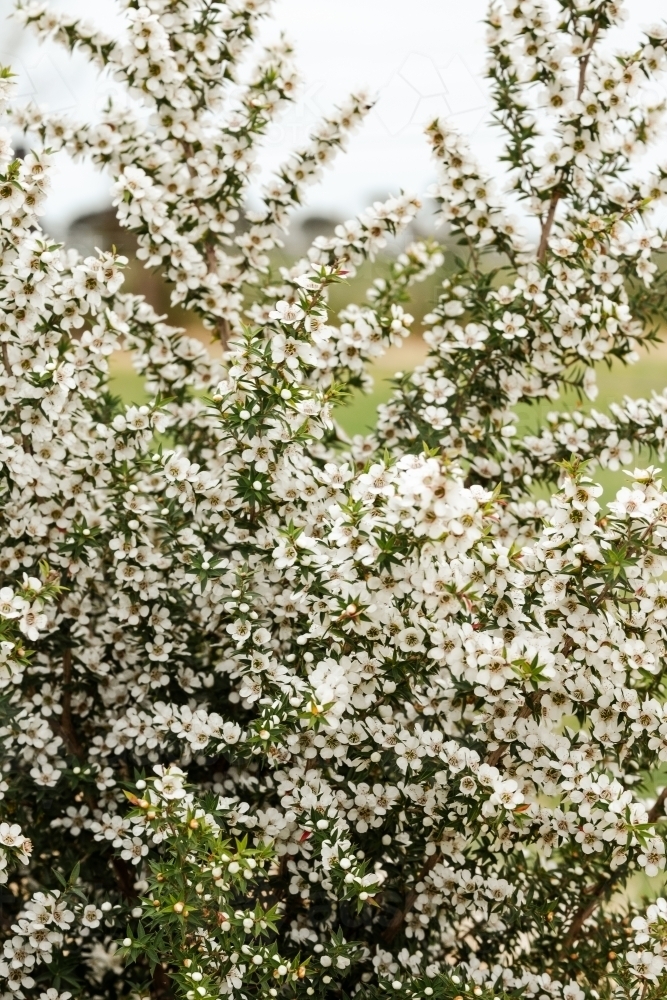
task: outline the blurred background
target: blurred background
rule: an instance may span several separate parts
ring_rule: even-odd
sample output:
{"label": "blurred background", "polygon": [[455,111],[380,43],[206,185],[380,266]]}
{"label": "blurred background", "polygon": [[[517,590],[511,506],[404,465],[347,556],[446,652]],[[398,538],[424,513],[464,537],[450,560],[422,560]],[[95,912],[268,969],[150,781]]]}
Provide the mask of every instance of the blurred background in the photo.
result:
{"label": "blurred background", "polygon": [[[307,139],[315,122],[354,89],[363,88],[377,96],[377,103],[361,129],[351,139],[348,150],[310,191],[307,203],[297,217],[285,254],[291,258],[301,254],[316,236],[360,211],[365,205],[403,189],[422,194],[435,177],[422,129],[436,116],[446,117],[468,136],[478,157],[494,174],[499,135],[488,125],[489,102],[484,77],[486,0],[468,0],[464,3],[410,0],[408,17],[404,0],[339,0],[334,4],[315,4],[310,0],[274,0],[273,17],[265,22],[260,42],[273,40],[282,31],[294,45],[296,64],[303,82],[298,100],[269,132],[250,201],[274,168]],[[71,55],[51,42],[41,45],[9,17],[15,0],[0,0],[0,64],[10,64],[19,77],[19,95],[84,120],[92,120],[116,85],[108,76],[95,72],[80,54]],[[117,229],[110,207],[109,178],[88,164],[73,164],[63,156],[59,157],[43,226],[55,237],[88,252],[114,244],[126,253],[133,251],[126,235]],[[396,370],[414,367],[425,353],[418,322],[435,300],[440,275],[415,289],[415,333],[400,350],[391,350],[374,369],[375,389],[371,396],[357,397],[339,413],[340,421],[349,433],[365,432],[374,421],[375,406],[390,395],[389,379]],[[660,347],[631,367],[600,371],[598,409],[624,394],[638,397],[667,386],[667,349]],[[662,19],[666,12],[664,0],[627,0],[629,18],[612,41],[624,48],[634,46],[643,25]],[[76,14],[110,32],[120,30],[119,5],[110,0],[51,0],[51,6]],[[161,310],[168,311],[167,291],[156,276],[134,266],[127,277],[131,290],[143,292]],[[124,357],[113,358],[115,389],[128,401],[140,401],[143,387]],[[365,267],[349,288],[338,291],[337,306],[363,295],[363,290],[384,268],[381,260]],[[432,211],[428,201],[409,238],[430,233]],[[667,163],[667,138],[650,152],[650,159]],[[546,409],[533,408],[521,418],[532,427]],[[619,475],[606,475],[605,487],[620,485]]]}

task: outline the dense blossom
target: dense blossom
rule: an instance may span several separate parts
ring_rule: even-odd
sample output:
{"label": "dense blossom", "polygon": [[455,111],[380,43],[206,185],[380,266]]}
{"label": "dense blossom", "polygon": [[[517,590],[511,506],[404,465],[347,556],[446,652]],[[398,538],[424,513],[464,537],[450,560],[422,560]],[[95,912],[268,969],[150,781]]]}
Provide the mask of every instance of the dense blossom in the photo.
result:
{"label": "dense blossom", "polygon": [[[443,120],[431,124],[439,218],[460,246],[426,321],[427,360],[397,382],[372,434],[348,441],[333,417],[349,387],[369,388],[367,364],[411,332],[410,286],[439,270],[446,255],[437,242],[404,238],[421,201],[398,193],[316,240],[302,260],[276,269],[273,255],[307,191],[371,105],[360,93],[333,110],[263,189],[262,208],[247,211],[249,187],[267,129],[297,87],[287,43],[252,52],[264,0],[127,0],[122,40],[36,1],[18,5],[23,24],[84,52],[118,79],[124,94],[86,124],[12,99],[12,73],[0,76],[0,99],[11,117],[0,131],[0,497],[0,589],[2,997],[35,1000],[90,998],[408,997],[657,1000],[667,989],[667,902],[637,903],[636,875],[655,886],[663,876],[667,705],[663,675],[667,638],[667,492],[658,467],[634,468],[637,446],[664,455],[667,401],[626,399],[607,413],[565,410],[520,433],[517,406],[577,389],[594,399],[596,363],[632,360],[665,318],[657,207],[667,196],[667,169],[642,173],[641,157],[660,126],[662,112],[644,82],[667,68],[667,27],[652,27],[633,52],[616,52],[623,9],[617,0],[516,1],[489,11],[489,78],[506,144],[507,186],[483,175],[467,143]],[[143,297],[123,291],[124,257],[105,251],[85,258],[52,242],[40,226],[52,157],[59,150],[90,158],[110,173],[119,222],[137,237],[140,259],[165,273],[175,304],[192,311],[210,333],[211,348],[155,313]],[[381,252],[389,260],[364,301],[333,315],[328,291]],[[110,391],[109,356],[130,351],[151,401],[126,406]],[[591,470],[629,465],[626,485],[605,505]],[[34,148],[19,160],[11,151],[11,130],[25,130]]]}

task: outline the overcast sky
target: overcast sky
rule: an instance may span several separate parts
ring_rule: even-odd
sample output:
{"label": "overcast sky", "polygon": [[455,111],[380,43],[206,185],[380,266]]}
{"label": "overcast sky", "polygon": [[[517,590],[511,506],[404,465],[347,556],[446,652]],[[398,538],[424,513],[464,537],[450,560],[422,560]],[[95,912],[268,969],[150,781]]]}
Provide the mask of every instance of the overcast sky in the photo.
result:
{"label": "overcast sky", "polygon": [[[273,19],[265,24],[264,35],[272,38],[281,28],[295,45],[297,64],[304,81],[300,99],[271,132],[261,161],[266,171],[284,159],[291,148],[303,142],[316,119],[356,87],[365,87],[378,95],[377,105],[352,141],[348,154],[338,159],[321,184],[311,191],[309,212],[351,215],[371,199],[402,188],[419,192],[433,178],[422,127],[437,114],[449,116],[471,139],[482,159],[492,159],[494,139],[485,122],[487,99],[483,76],[485,0],[335,0],[275,0]],[[20,93],[60,110],[68,109],[81,118],[93,115],[110,89],[108,81],[95,75],[81,56],[71,56],[54,44],[37,45],[6,17],[13,7],[13,0],[0,0],[0,63],[11,63],[20,75]],[[47,215],[53,227],[60,229],[74,216],[105,205],[108,181],[86,166],[72,168],[63,164],[56,177]],[[117,8],[113,0],[52,0],[52,6],[81,14],[112,31]],[[631,19],[623,29],[631,45],[640,27],[667,15],[666,0],[628,0]]]}

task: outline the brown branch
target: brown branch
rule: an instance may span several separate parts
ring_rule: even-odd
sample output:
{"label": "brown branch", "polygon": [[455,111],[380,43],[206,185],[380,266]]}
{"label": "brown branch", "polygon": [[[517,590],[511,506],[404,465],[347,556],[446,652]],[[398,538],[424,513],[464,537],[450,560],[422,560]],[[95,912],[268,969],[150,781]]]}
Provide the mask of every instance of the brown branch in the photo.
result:
{"label": "brown branch", "polygon": [[[462,389],[471,388],[476,377],[484,366],[487,364],[488,359],[483,356],[476,364],[470,374],[465,384]],[[452,415],[458,415],[462,402],[462,393],[459,399],[459,401],[452,410]]]}
{"label": "brown branch", "polygon": [[555,219],[557,206],[562,196],[562,188],[556,187],[552,193],[548,211],[545,221],[542,228],[540,241],[537,254],[537,259],[539,263],[544,263],[546,256],[548,246],[548,242]]}
{"label": "brown branch", "polygon": [[[398,933],[402,926],[405,920],[407,915],[412,908],[418,896],[418,891],[414,888],[407,894],[403,909],[397,911],[391,921],[384,930],[382,935],[383,939],[386,943],[391,943]],[[428,860],[419,873],[415,884],[419,884],[423,879],[435,866],[441,859],[441,853],[436,851]]]}
{"label": "brown branch", "polygon": [[79,742],[74,728],[71,711],[73,666],[72,665],[72,650],[69,646],[63,653],[63,688],[62,713],[60,727],[67,750],[72,754],[81,759],[85,756]]}
{"label": "brown branch", "polygon": [[665,812],[664,806],[667,799],[667,785],[662,791],[648,814],[648,823],[653,824],[658,821]]}
{"label": "brown branch", "polygon": [[[227,348],[230,334],[230,328],[229,321],[225,318],[219,318],[216,323],[216,328],[220,342],[224,351]],[[217,271],[217,259],[214,246],[208,242],[206,245],[206,257],[208,274]]]}
{"label": "brown branch", "polygon": [[597,21],[595,24],[591,33],[589,45],[587,50],[580,60],[580,68],[577,95],[577,100],[580,100],[584,90],[586,73],[592,53],[600,28],[600,21]]}
{"label": "brown branch", "polygon": [[[85,754],[76,734],[73,722],[71,709],[73,669],[72,648],[68,646],[63,653],[63,692],[61,721],[57,727],[61,734],[68,752],[80,759],[84,760]],[[137,899],[138,895],[134,887],[135,875],[125,860],[119,857],[110,857],[110,865],[120,891],[124,898],[130,901]],[[97,803],[90,792],[84,797],[92,815],[97,807]]]}
{"label": "brown branch", "polygon": [[152,981],[150,988],[150,996],[156,1000],[170,1000],[174,997],[172,980],[163,966],[158,963],[155,968]]}
{"label": "brown branch", "polygon": [[[71,709],[73,666],[71,646],[63,651],[63,690],[61,722],[58,726],[68,752],[82,760],[86,757],[84,751],[77,737],[73,722]],[[110,865],[122,896],[129,901],[138,899],[138,894],[134,886],[135,874],[125,860],[119,857],[111,857]],[[97,804],[91,794],[87,793],[85,800],[92,814],[94,814]]]}
{"label": "brown branch", "polygon": [[594,890],[594,897],[590,903],[580,909],[575,915],[564,941],[564,949],[568,950],[577,938],[584,924],[595,911],[600,902],[608,883],[611,887],[611,880],[605,880],[605,882],[599,883]]}
{"label": "brown branch", "polygon": [[[564,949],[569,948],[578,937],[581,930],[586,921],[592,916],[606,894],[620,879],[623,873],[620,869],[607,878],[602,880],[588,892],[591,896],[590,900],[585,906],[580,908],[575,915],[564,940]],[[665,812],[665,803],[667,799],[667,786],[662,791],[648,814],[648,823],[652,824],[658,821]]]}
{"label": "brown branch", "polygon": [[230,326],[228,321],[225,317],[218,320],[217,327],[218,336],[223,349],[224,350],[227,348],[230,334]]}
{"label": "brown branch", "polygon": [[131,901],[138,899],[138,894],[134,886],[135,882],[135,874],[125,860],[119,857],[112,857],[110,863],[119,888],[121,893],[126,900]]}
{"label": "brown branch", "polygon": [[[539,246],[538,245],[537,259],[540,264],[545,262],[549,240],[555,219],[557,207],[564,193],[563,188],[557,185],[552,193],[546,218],[542,228]],[[581,98],[584,89],[587,70],[600,27],[601,22],[597,21],[592,30],[587,50],[580,60],[579,79],[577,93],[577,101]]]}

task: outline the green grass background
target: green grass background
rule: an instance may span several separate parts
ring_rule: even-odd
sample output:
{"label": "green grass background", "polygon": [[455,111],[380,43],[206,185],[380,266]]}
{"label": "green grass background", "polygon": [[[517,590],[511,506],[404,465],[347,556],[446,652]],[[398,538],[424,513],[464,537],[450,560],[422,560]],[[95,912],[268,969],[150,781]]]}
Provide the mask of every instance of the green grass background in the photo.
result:
{"label": "green grass background", "polygon": [[[598,370],[599,395],[593,404],[586,400],[581,404],[573,394],[562,397],[558,402],[540,402],[534,405],[520,405],[519,410],[521,431],[536,429],[550,410],[565,410],[579,406],[583,409],[596,408],[604,413],[611,402],[620,401],[625,394],[633,398],[648,398],[653,391],[660,391],[667,386],[667,347],[659,345],[641,357],[635,365],[627,366],[617,363],[610,369],[603,365]],[[375,425],[377,405],[388,400],[392,392],[391,379],[397,370],[411,370],[425,356],[425,346],[419,335],[411,337],[401,348],[393,348],[370,369],[374,382],[373,392],[367,395],[356,390],[348,403],[336,410],[336,419],[348,434],[368,433]],[[127,403],[144,403],[147,398],[142,377],[135,373],[127,355],[111,357],[112,389]],[[613,473],[606,470],[597,470],[594,476],[603,485],[607,499],[628,481],[622,472]],[[657,463],[647,453],[636,456],[635,464]]]}

